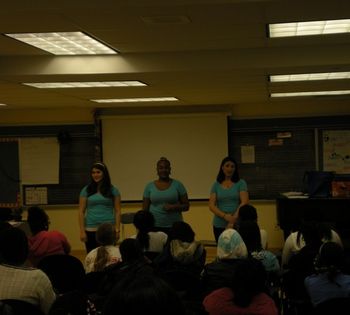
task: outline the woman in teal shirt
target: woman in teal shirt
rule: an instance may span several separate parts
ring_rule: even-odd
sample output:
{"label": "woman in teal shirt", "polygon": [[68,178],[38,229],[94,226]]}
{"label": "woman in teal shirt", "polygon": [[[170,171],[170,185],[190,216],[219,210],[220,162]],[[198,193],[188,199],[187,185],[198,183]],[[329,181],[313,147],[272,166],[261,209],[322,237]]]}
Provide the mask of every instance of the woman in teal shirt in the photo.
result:
{"label": "woman in teal shirt", "polygon": [[116,226],[117,238],[119,240],[121,207],[121,199],[119,190],[111,184],[111,182],[108,170],[105,164],[100,162],[97,162],[92,165],[90,173],[91,175],[90,184],[84,187],[80,193],[79,206],[80,239],[85,243],[87,253],[98,246],[96,239],[96,232],[99,225],[103,223],[110,223]]}
{"label": "woman in teal shirt", "polygon": [[249,197],[247,189],[247,185],[244,180],[239,178],[238,170],[236,161],[230,157],[227,157],[222,160],[216,181],[212,186],[209,201],[209,210],[214,213],[213,224],[213,230],[216,242],[217,242],[220,235],[225,229],[229,227],[232,228],[238,216],[238,211],[241,206],[249,203]]}
{"label": "woman in teal shirt", "polygon": [[155,221],[155,231],[162,231],[168,233],[174,222],[183,221],[182,212],[189,210],[189,203],[186,189],[180,181],[170,178],[171,166],[169,160],[163,157],[157,162],[157,169],[158,179],[147,184],[144,190],[143,199],[143,210],[149,211],[153,214]]}

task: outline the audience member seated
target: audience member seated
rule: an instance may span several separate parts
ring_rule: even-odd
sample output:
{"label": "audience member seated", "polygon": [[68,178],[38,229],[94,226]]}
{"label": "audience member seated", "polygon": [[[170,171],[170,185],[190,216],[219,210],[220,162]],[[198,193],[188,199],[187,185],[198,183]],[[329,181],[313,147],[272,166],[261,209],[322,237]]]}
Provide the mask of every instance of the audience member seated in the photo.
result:
{"label": "audience member seated", "polygon": [[206,265],[202,275],[202,285],[205,295],[219,288],[230,286],[235,270],[237,264],[240,260],[248,257],[248,251],[241,237],[237,231],[233,229],[227,229],[219,236],[217,248],[217,257],[215,261]]}
{"label": "audience member seated", "polygon": [[161,274],[179,271],[185,271],[194,276],[199,278],[204,266],[206,257],[206,252],[203,245],[199,242],[195,240],[195,234],[191,227],[188,223],[181,221],[174,222],[170,230],[168,242],[163,251],[154,261],[158,272]]}
{"label": "audience member seated", "polygon": [[9,228],[4,230],[0,234],[0,292],[0,300],[4,300],[9,299],[25,301],[37,306],[46,314],[47,314],[52,304],[55,300],[56,296],[49,278],[41,270],[28,267],[24,265],[28,255],[28,240],[24,232],[17,228]]}
{"label": "audience member seated", "polygon": [[93,272],[98,272],[103,271],[105,267],[112,264],[117,263],[121,260],[121,255],[119,249],[116,245],[117,241],[117,237],[114,224],[108,223],[102,223],[98,228],[96,234],[96,241],[100,246],[94,249],[88,253],[85,259],[85,269],[86,273]]}
{"label": "audience member seated", "polygon": [[319,223],[310,221],[303,224],[300,230],[303,236],[306,245],[297,253],[291,257],[282,277],[283,290],[286,297],[285,300],[292,310],[296,310],[302,314],[308,314],[311,308],[310,300],[305,288],[304,281],[306,277],[314,273],[314,261],[317,254],[322,243],[322,235],[320,232]]}
{"label": "audience member seated", "polygon": [[32,235],[29,239],[29,260],[33,266],[37,266],[39,262],[43,257],[51,255],[64,254],[68,254],[70,251],[70,245],[67,239],[61,232],[57,231],[48,231],[50,222],[48,216],[42,208],[36,207],[30,207],[28,210],[28,215],[27,219]]}
{"label": "audience member seated", "polygon": [[12,225],[9,223],[5,221],[1,221],[0,219],[0,233],[3,231],[8,230],[6,229],[12,228]]}
{"label": "audience member seated", "polygon": [[41,259],[37,267],[45,273],[49,278],[56,293],[60,294],[64,294],[76,290],[80,290],[84,283],[85,276],[85,272],[84,267],[82,263],[78,258],[71,255],[50,255],[45,257]]}
{"label": "audience member seated", "polygon": [[320,248],[318,256],[316,257],[315,264],[316,273],[305,278],[305,285],[308,293],[314,306],[318,305],[330,299],[350,297],[350,276],[341,272],[344,262],[344,252],[342,247],[336,243],[332,242],[325,242]]}
{"label": "audience member seated", "polygon": [[265,269],[269,274],[273,272],[278,273],[280,269],[279,263],[277,257],[271,252],[263,249],[262,246],[260,230],[256,222],[252,221],[241,221],[239,225],[238,231],[242,238],[247,248],[249,255],[254,258],[261,261],[264,265]]}
{"label": "audience member seated", "polygon": [[111,293],[110,293],[106,302],[103,314],[106,315],[132,315],[136,314],[151,315],[183,315],[187,314],[181,301],[175,291],[165,282],[161,279],[153,275],[145,275],[141,274],[136,277],[128,276],[119,283],[118,283]]}
{"label": "audience member seated", "polygon": [[[282,254],[282,266],[283,270],[287,264],[288,265],[290,258],[301,250],[305,245],[304,235],[300,229],[297,231],[293,232],[289,235],[285,241]],[[322,241],[325,242],[330,241],[338,243],[341,246],[343,246],[340,238],[336,231],[332,230],[326,223],[319,223],[319,230],[321,234]],[[314,222],[311,219],[310,222]],[[301,225],[303,224],[305,223],[301,223]]]}
{"label": "audience member seated", "polygon": [[0,314],[3,315],[44,315],[43,311],[36,305],[20,300],[10,299],[6,299],[4,300],[0,300]]}
{"label": "audience member seated", "polygon": [[146,274],[153,274],[154,270],[150,262],[143,254],[143,252],[139,243],[136,239],[129,238],[122,241],[119,248],[120,250],[122,261],[114,264],[110,265],[104,269],[104,277],[98,290],[98,294],[101,296],[107,296],[107,295],[115,285],[125,277],[130,275],[134,277]]}
{"label": "audience member seated", "polygon": [[[247,204],[240,207],[238,215],[238,219],[235,227],[238,231],[240,222],[251,221],[258,223],[257,211],[255,207],[251,205]],[[260,229],[261,241],[262,250],[263,249],[267,249],[267,231],[263,229]]]}
{"label": "audience member seated", "polygon": [[233,314],[238,315],[277,315],[278,311],[273,299],[264,292],[265,288],[266,272],[261,262],[254,259],[249,258],[247,259],[242,259],[237,262],[234,273],[229,286],[218,289],[214,291],[204,298],[203,304],[209,315],[229,315]]}
{"label": "audience member seated", "polygon": [[159,231],[155,232],[153,231],[154,227],[154,219],[153,214],[149,211],[139,210],[135,215],[133,221],[134,225],[137,230],[137,234],[130,238],[136,238],[139,242],[146,256],[152,261],[158,254],[162,252],[167,241],[168,236],[166,233]]}

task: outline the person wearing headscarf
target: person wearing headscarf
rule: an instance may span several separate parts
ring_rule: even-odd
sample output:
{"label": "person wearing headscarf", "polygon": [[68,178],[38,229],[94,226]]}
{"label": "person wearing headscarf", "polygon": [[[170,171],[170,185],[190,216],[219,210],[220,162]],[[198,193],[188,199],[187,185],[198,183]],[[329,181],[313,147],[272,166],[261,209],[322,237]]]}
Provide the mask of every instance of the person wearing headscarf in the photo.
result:
{"label": "person wearing headscarf", "polygon": [[243,240],[238,232],[233,229],[227,229],[219,236],[217,248],[217,256],[215,260],[205,266],[202,276],[202,283],[205,295],[216,289],[227,286],[230,286],[235,270],[237,263],[242,259],[246,259],[248,256],[248,250]]}

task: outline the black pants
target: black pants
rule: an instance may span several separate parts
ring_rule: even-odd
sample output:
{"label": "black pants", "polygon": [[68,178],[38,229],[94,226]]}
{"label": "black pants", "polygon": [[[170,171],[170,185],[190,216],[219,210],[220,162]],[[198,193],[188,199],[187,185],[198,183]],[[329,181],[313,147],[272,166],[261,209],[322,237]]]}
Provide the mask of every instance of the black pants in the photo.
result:
{"label": "black pants", "polygon": [[87,253],[88,253],[92,250],[98,247],[99,246],[96,240],[96,231],[85,231],[87,236],[87,241],[86,239],[85,245]]}
{"label": "black pants", "polygon": [[217,244],[218,242],[218,241],[220,234],[226,229],[224,228],[220,228],[213,226],[213,231],[216,242]]}

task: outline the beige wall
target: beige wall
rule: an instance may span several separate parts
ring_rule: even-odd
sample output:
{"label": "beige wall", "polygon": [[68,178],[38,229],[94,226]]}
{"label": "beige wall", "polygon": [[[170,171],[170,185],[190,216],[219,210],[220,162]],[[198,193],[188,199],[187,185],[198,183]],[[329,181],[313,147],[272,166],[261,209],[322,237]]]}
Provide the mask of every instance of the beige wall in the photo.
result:
{"label": "beige wall", "polygon": [[[74,206],[51,206],[45,208],[50,218],[51,223],[50,230],[58,230],[65,234],[67,238],[68,238],[73,250],[80,250],[84,249],[83,243],[80,242],[79,237],[78,214],[78,205]],[[271,201],[256,201],[251,203],[258,209],[258,219],[260,227],[268,231],[268,244],[269,248],[279,249],[282,248],[283,242],[283,236],[282,231],[277,227],[276,216],[275,202]],[[208,208],[207,202],[192,202],[191,205],[190,211],[184,214],[184,218],[193,228],[196,234],[197,241],[198,240],[214,241],[211,224],[212,215]],[[122,212],[135,212],[141,208],[141,203],[137,203],[133,204],[122,204]],[[136,233],[133,225],[126,226],[124,231],[126,237]],[[26,212],[22,217],[26,218]]]}

